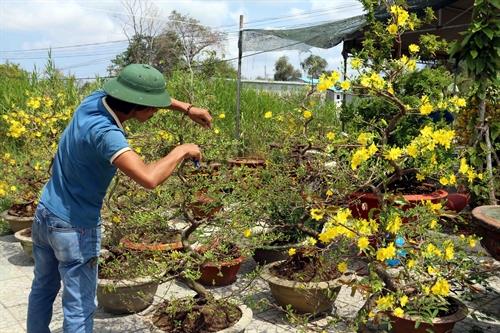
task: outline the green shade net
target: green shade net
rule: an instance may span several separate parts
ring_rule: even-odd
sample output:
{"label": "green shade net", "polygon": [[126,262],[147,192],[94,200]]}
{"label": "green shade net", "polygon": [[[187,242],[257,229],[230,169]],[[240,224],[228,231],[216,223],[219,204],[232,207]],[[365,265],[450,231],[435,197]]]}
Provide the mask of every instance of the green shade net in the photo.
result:
{"label": "green shade net", "polygon": [[[268,30],[264,29],[243,29],[242,46],[243,52],[252,51],[295,50],[306,51],[313,47],[327,49],[337,45],[349,36],[363,29],[367,23],[365,14],[356,16],[323,24],[319,25],[301,28]],[[457,1],[451,0],[408,0],[408,9],[412,12],[417,12],[429,7],[437,10]],[[381,20],[386,20],[390,15],[381,7],[376,11],[375,16]]]}

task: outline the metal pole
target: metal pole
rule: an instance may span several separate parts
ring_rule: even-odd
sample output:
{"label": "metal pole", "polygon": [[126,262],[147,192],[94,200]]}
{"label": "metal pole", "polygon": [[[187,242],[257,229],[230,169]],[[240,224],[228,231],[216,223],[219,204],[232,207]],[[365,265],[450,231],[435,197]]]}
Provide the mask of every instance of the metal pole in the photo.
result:
{"label": "metal pole", "polygon": [[237,81],[237,85],[236,108],[236,123],[235,134],[236,140],[240,140],[240,107],[241,85],[241,69],[242,49],[242,45],[243,23],[243,15],[240,15],[239,29],[238,50],[238,64]]}

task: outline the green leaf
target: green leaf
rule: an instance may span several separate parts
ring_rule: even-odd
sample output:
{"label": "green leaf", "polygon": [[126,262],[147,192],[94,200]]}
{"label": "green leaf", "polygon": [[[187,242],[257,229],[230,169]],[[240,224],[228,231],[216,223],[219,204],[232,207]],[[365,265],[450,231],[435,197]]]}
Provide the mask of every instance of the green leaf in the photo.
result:
{"label": "green leaf", "polygon": [[489,28],[486,28],[482,30],[485,35],[487,35],[487,37],[491,40],[493,39],[494,35],[494,31]]}
{"label": "green leaf", "polygon": [[471,50],[470,53],[473,59],[474,59],[478,56],[478,52],[475,50]]}

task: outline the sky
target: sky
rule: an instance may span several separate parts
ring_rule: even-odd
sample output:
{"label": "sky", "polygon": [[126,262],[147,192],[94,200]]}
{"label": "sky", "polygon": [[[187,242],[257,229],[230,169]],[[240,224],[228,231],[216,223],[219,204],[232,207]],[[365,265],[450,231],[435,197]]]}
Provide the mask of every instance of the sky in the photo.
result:
{"label": "sky", "polygon": [[[79,78],[90,78],[108,75],[106,68],[114,57],[125,50],[127,45],[127,38],[124,32],[124,24],[129,18],[121,0],[0,0],[0,63],[10,62],[20,64],[23,69],[41,71],[47,62],[49,47],[57,68],[68,74],[72,74]],[[208,0],[204,1],[186,0],[150,0],[157,8],[159,13],[153,17],[160,24],[166,23],[168,15],[174,10],[198,20],[202,24],[216,31],[226,32],[226,38],[224,45],[224,59],[236,58],[238,54],[237,44],[240,14],[244,16],[244,28],[271,29],[288,29],[318,24],[362,14],[362,5],[356,0],[255,0],[251,1],[229,0]],[[285,55],[296,69],[300,69],[300,62],[312,54],[320,56],[327,60],[329,70],[341,68],[341,44],[329,50],[314,48],[307,52],[301,52],[293,50],[280,50],[247,56],[255,52],[246,52],[242,61],[242,74],[245,78],[252,79],[265,77],[272,79],[274,72],[274,64],[279,57]],[[238,61],[232,59],[231,63],[236,67]]]}

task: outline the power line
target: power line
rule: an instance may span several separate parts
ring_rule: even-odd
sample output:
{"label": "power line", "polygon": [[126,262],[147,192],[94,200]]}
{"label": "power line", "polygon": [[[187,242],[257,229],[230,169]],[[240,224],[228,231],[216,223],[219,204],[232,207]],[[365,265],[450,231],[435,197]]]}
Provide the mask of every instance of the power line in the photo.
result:
{"label": "power line", "polygon": [[40,48],[21,50],[0,50],[0,52],[6,52],[4,53],[11,52],[22,52],[41,51],[45,51],[59,49],[63,49],[81,47],[100,45],[127,42],[129,41],[126,39],[124,40],[119,40],[104,42],[99,42],[83,44],[79,44],[69,45],[54,47]]}

